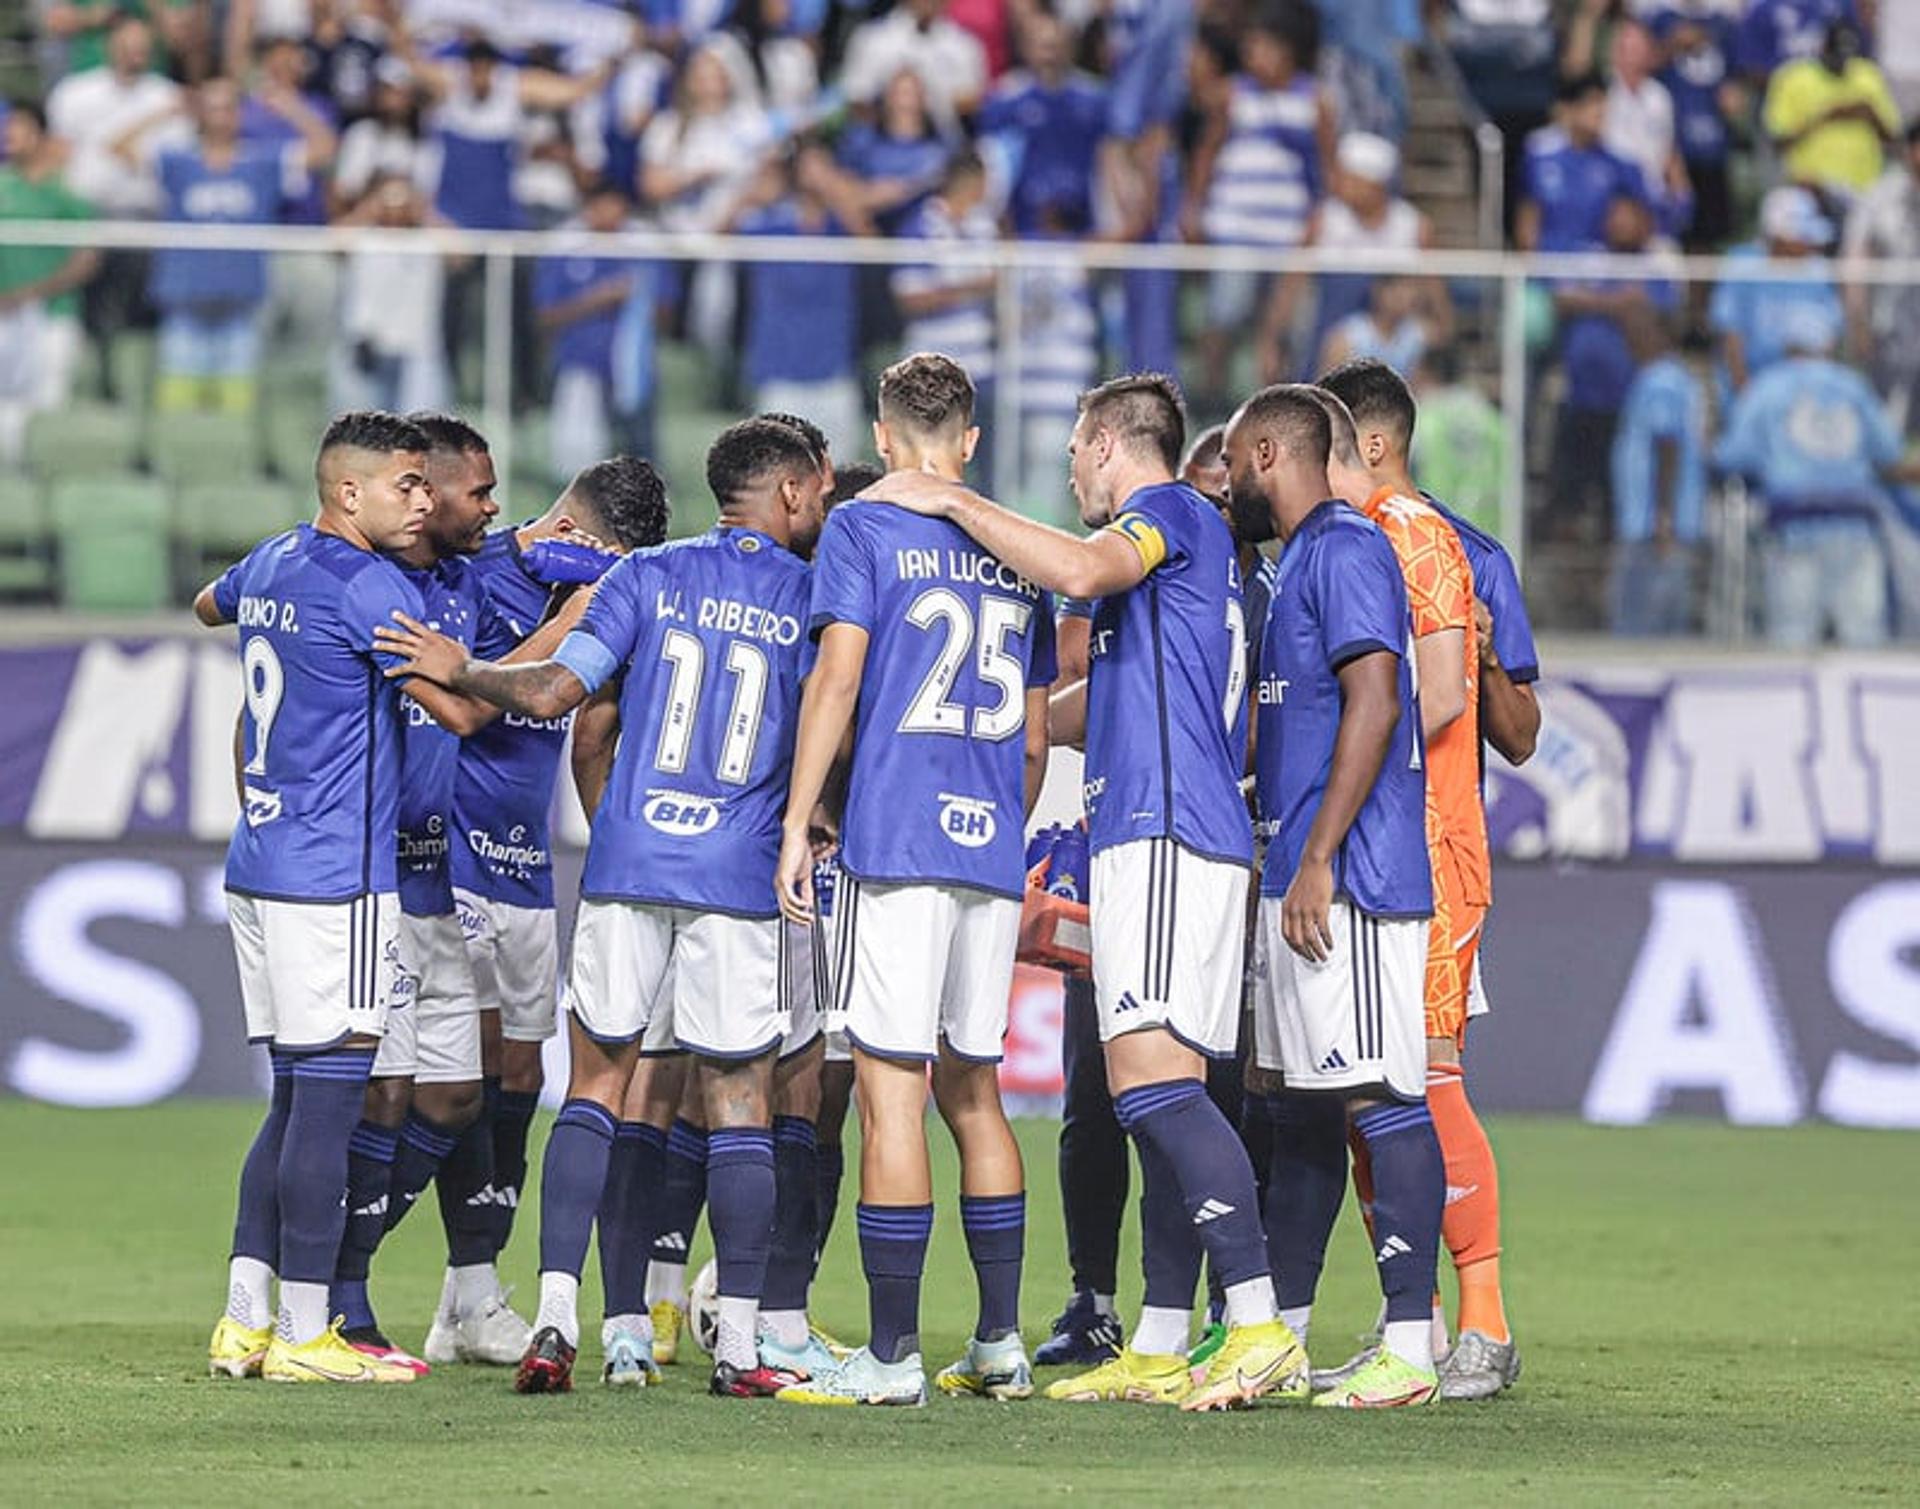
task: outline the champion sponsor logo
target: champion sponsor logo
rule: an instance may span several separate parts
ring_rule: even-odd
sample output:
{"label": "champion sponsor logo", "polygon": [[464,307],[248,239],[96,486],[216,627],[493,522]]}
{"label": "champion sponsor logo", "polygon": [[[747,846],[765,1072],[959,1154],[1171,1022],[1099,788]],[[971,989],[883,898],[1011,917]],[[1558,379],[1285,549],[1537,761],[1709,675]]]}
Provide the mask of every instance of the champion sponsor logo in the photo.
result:
{"label": "champion sponsor logo", "polygon": [[401,861],[428,864],[444,860],[450,850],[450,841],[445,831],[445,820],[440,814],[433,814],[426,819],[421,832],[413,832],[406,829],[400,830],[398,838],[398,857]]}
{"label": "champion sponsor logo", "polygon": [[1192,1221],[1195,1225],[1205,1224],[1232,1214],[1237,1209],[1234,1205],[1209,1197],[1193,1214]]}
{"label": "champion sponsor logo", "polygon": [[483,828],[476,827],[469,830],[466,836],[471,850],[476,856],[491,865],[520,872],[547,868],[552,860],[548,848],[526,842],[527,832],[523,825],[516,825],[503,837],[498,838]]}
{"label": "champion sponsor logo", "polygon": [[1409,1254],[1412,1250],[1409,1244],[1397,1235],[1389,1235],[1379,1248],[1376,1254],[1377,1261],[1383,1263],[1397,1257]]}
{"label": "champion sponsor logo", "polygon": [[950,841],[967,848],[981,848],[991,843],[997,830],[993,803],[982,799],[948,793],[940,793],[938,799],[942,804],[940,815],[941,830]]}
{"label": "champion sponsor logo", "polygon": [[717,825],[720,817],[720,803],[716,799],[672,791],[661,790],[649,793],[649,798],[642,810],[643,819],[657,831],[677,836],[696,836],[708,832]]}
{"label": "champion sponsor logo", "polygon": [[248,826],[257,828],[275,820],[283,814],[282,799],[278,793],[260,789],[249,785],[245,790],[244,815]]}

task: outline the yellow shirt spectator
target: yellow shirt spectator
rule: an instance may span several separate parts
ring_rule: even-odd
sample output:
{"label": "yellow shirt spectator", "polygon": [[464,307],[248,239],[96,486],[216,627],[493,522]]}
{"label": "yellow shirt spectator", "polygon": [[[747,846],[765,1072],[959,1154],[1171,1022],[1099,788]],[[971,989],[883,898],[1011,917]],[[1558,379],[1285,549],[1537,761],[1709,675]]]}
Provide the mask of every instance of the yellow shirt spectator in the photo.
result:
{"label": "yellow shirt spectator", "polygon": [[1771,78],[1764,103],[1764,125],[1770,135],[1781,144],[1789,176],[1798,183],[1860,191],[1870,186],[1884,170],[1884,144],[1900,133],[1900,117],[1881,69],[1870,59],[1853,57],[1837,73],[1820,59],[1811,57],[1784,64]]}

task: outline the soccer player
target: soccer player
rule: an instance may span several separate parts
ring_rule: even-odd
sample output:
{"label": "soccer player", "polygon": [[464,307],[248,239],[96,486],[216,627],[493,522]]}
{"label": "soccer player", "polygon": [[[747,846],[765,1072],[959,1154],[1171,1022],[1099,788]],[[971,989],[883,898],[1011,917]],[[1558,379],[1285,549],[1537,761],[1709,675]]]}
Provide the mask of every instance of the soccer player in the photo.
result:
{"label": "soccer player", "polygon": [[1289,384],[1257,392],[1231,420],[1224,445],[1236,503],[1265,500],[1283,542],[1260,664],[1256,774],[1259,809],[1270,830],[1258,917],[1265,963],[1256,1012],[1256,1061],[1283,1076],[1285,1089],[1268,1099],[1274,1137],[1266,1209],[1284,1316],[1303,1335],[1345,1184],[1349,1122],[1373,1159],[1376,1256],[1387,1308],[1381,1351],[1316,1404],[1351,1407],[1423,1404],[1438,1390],[1430,1335],[1430,1298],[1445,1186],[1442,1158],[1427,1108],[1421,1003],[1432,892],[1425,838],[1424,749],[1414,688],[1415,661],[1406,591],[1392,547],[1377,527],[1334,495],[1327,471],[1333,436],[1324,394]]}
{"label": "soccer player", "polygon": [[1385,530],[1401,562],[1413,615],[1422,719],[1427,745],[1427,830],[1435,897],[1426,976],[1427,1099],[1445,1159],[1448,1195],[1442,1231],[1460,1282],[1459,1340],[1441,1366],[1443,1398],[1489,1398],[1516,1379],[1520,1363],[1505,1316],[1500,1277],[1498,1168],[1491,1144],[1466,1095],[1462,1053],[1482,930],[1491,898],[1490,857],[1479,782],[1481,674],[1486,661],[1474,608],[1474,578],[1459,537],[1416,489],[1407,465],[1416,414],[1413,396],[1397,373],[1379,361],[1356,361],[1323,377],[1321,386],[1345,402],[1354,419],[1358,456],[1375,487],[1365,511]]}
{"label": "soccer player", "polygon": [[[306,1382],[409,1382],[415,1372],[361,1355],[329,1320],[329,1287],[342,1234],[349,1140],[360,1117],[375,1054],[400,982],[396,859],[402,720],[398,687],[380,673],[394,660],[372,648],[372,629],[396,612],[421,613],[420,595],[388,556],[418,540],[433,501],[425,477],[426,435],[395,415],[360,411],[336,417],[322,438],[316,463],[317,519],[263,543],[197,596],[194,610],[204,625],[239,624],[244,696],[240,745],[242,813],[229,849],[225,881],[249,1039],[269,1046],[273,1070],[272,1103],[242,1167],[226,1307],[212,1337],[209,1366],[215,1375]],[[277,1315],[268,1290],[277,1273]]]}
{"label": "soccer player", "polygon": [[776,1199],[768,1097],[773,1059],[790,1025],[781,978],[783,931],[768,888],[778,848],[778,804],[787,782],[803,661],[807,574],[797,555],[820,526],[821,469],[789,427],[751,419],[722,433],[708,453],[709,480],[722,511],[718,527],[699,538],[626,558],[603,579],[580,626],[547,661],[504,667],[469,658],[462,646],[411,621],[383,635],[420,675],[531,718],[560,718],[621,672],[621,737],[590,840],[568,992],[572,1078],[542,1165],[541,1305],[514,1383],[520,1393],[568,1391],[578,1345],[577,1290],[585,1249],[602,1195],[618,1115],[652,1013],[670,1009],[677,1044],[700,1055],[709,1132],[709,1203],[719,1259],[721,1314],[711,1391],[728,1396],[768,1395],[793,1376],[762,1367],[755,1348],[756,1313]]}
{"label": "soccer player", "polygon": [[[1115,1361],[1049,1387],[1050,1398],[1175,1401],[1190,1410],[1227,1408],[1279,1390],[1298,1396],[1307,1390],[1306,1352],[1278,1316],[1251,1166],[1236,1131],[1205,1093],[1205,1061],[1233,1054],[1238,1034],[1252,831],[1239,785],[1246,759],[1245,649],[1240,576],[1231,533],[1216,507],[1175,476],[1185,429],[1180,395],[1170,379],[1152,374],[1118,378],[1084,393],[1069,450],[1073,489],[1090,536],[1078,537],[1036,523],[936,479],[897,474],[884,483],[887,500],[951,520],[1021,576],[1077,599],[1096,599],[1084,709],[1094,974],[1108,1078],[1117,1114],[1141,1153],[1146,1304],[1130,1344]],[[1202,1249],[1224,1283],[1228,1337],[1195,1383],[1185,1353]],[[1073,737],[1069,704],[1059,733]]]}
{"label": "soccer player", "polygon": [[[1033,1377],[1017,1323],[1025,1206],[1022,1163],[1000,1100],[997,1072],[1006,1025],[1024,881],[1024,817],[1038,793],[1047,752],[1046,690],[1054,678],[1051,606],[1042,590],[948,526],[858,498],[832,511],[817,555],[811,620],[820,648],[803,707],[778,869],[781,907],[795,923],[811,923],[812,820],[850,723],[854,736],[835,910],[839,950],[834,1014],[853,1048],[862,1130],[860,1242],[870,1301],[870,1342],[837,1368],[780,1395],[797,1403],[922,1405],[927,1391],[918,1338],[920,1287],[933,1213],[924,1114],[929,1063],[935,1100],[961,1154],[962,1222],[979,1289],[979,1313],[965,1356],[938,1375],[941,1390],[1008,1399],[1030,1397]],[[874,443],[884,463],[958,480],[975,448],[974,387],[964,368],[945,356],[921,353],[890,366],[881,378]]]}
{"label": "soccer player", "polygon": [[[460,1361],[516,1363],[529,1337],[525,1325],[507,1308],[495,1265],[508,1240],[525,1175],[527,1136],[542,1084],[541,1044],[555,1032],[557,953],[549,826],[554,784],[569,719],[539,720],[510,715],[490,723],[459,743],[452,811],[451,866],[454,898],[477,992],[483,1064],[483,1110],[442,1165],[436,1183],[450,1250],[442,1294],[423,1352],[430,1365]],[[532,635],[556,605],[556,598],[598,578],[617,552],[656,546],[665,538],[669,513],[663,481],[647,461],[623,455],[584,468],[541,518],[485,535],[471,568],[517,642]]]}

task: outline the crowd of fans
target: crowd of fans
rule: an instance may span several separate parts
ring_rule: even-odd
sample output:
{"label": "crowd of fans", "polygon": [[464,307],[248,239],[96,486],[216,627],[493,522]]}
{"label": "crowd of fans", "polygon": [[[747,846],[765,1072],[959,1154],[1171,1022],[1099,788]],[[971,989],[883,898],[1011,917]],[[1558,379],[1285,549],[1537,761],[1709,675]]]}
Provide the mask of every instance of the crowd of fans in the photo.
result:
{"label": "crowd of fans", "polygon": [[[1406,254],[1402,276],[1211,274],[1189,300],[1174,275],[1143,272],[1103,281],[1067,267],[1019,275],[1021,425],[1004,436],[1029,503],[1058,506],[1060,448],[1079,388],[1118,367],[1176,370],[1203,412],[1251,381],[1309,374],[1335,358],[1376,354],[1417,377],[1423,471],[1469,513],[1495,525],[1504,439],[1485,392],[1484,292],[1419,273],[1416,253],[1436,238],[1406,145],[1414,69],[1462,88],[1507,140],[1507,233],[1518,248],[1638,257],[1629,277],[1538,284],[1530,330],[1552,430],[1534,537],[1614,557],[1609,618],[1624,633],[1697,628],[1710,475],[1744,475],[1767,512],[1768,624],[1780,640],[1882,638],[1895,620],[1884,541],[1902,522],[1902,443],[1920,376],[1920,288],[1866,286],[1847,272],[1865,260],[1920,255],[1920,6],[1866,0],[756,0],[40,0],[41,98],[11,102],[0,169],[0,219],[143,218],[191,222],[725,231],[758,236],[876,235],[979,246],[979,253],[885,270],[769,262],[736,267],[558,255],[519,268],[516,394],[546,407],[556,473],[652,438],[661,333],[705,348],[732,398],[815,415],[838,445],[859,448],[863,362],[906,345],[941,348],[967,363],[991,408],[997,376],[994,241],[1007,236]],[[483,266],[372,246],[325,266],[237,251],[93,252],[0,245],[0,456],[16,455],[27,415],[63,402],[85,344],[155,325],[158,408],[250,408],[267,324],[292,319],[327,348],[329,397],[340,406],[439,407],[468,385],[483,314]],[[1794,276],[1689,288],[1661,263],[1679,249],[1804,261]]]}

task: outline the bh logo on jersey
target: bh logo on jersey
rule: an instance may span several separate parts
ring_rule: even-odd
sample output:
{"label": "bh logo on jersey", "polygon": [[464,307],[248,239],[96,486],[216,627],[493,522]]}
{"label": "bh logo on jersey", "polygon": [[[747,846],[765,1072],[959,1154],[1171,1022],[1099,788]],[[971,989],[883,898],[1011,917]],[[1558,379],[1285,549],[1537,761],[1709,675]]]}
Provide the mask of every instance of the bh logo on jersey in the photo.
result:
{"label": "bh logo on jersey", "polygon": [[941,793],[939,799],[942,803],[940,818],[941,830],[950,841],[967,848],[982,848],[991,843],[995,835],[994,803],[977,798]]}
{"label": "bh logo on jersey", "polygon": [[659,790],[651,792],[642,813],[646,822],[658,831],[673,836],[697,836],[712,830],[719,821],[719,803],[713,799],[671,791]]}

